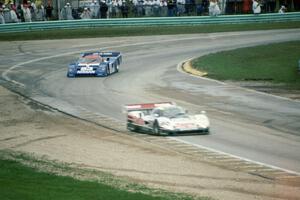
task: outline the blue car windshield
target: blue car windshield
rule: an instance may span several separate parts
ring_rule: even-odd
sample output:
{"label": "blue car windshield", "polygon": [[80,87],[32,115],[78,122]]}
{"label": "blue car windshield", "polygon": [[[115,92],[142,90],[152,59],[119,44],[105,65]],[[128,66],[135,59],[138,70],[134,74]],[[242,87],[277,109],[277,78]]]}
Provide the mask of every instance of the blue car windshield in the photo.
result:
{"label": "blue car windshield", "polygon": [[95,58],[87,57],[81,57],[83,58],[79,58],[78,62],[81,63],[90,63],[97,62],[101,62],[101,60],[102,59],[98,58],[93,57]]}

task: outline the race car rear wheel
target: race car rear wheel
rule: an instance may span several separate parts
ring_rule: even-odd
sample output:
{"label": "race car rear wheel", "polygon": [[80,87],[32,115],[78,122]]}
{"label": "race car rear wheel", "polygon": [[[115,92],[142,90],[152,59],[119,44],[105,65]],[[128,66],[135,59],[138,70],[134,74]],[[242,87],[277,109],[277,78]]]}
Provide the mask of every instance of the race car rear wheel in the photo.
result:
{"label": "race car rear wheel", "polygon": [[160,135],[161,134],[161,130],[159,126],[159,124],[156,120],[153,125],[153,133],[156,135]]}

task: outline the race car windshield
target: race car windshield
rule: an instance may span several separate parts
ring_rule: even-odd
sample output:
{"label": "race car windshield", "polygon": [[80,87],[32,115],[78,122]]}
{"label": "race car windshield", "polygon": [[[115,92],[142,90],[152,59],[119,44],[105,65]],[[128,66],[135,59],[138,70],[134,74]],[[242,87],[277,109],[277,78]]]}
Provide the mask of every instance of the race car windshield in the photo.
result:
{"label": "race car windshield", "polygon": [[171,108],[167,108],[163,110],[163,116],[167,117],[172,118],[182,115],[185,115],[185,113],[184,109],[183,109],[179,107],[169,107]]}
{"label": "race car windshield", "polygon": [[90,57],[85,57],[81,58],[77,61],[80,63],[87,63],[100,62],[100,58]]}

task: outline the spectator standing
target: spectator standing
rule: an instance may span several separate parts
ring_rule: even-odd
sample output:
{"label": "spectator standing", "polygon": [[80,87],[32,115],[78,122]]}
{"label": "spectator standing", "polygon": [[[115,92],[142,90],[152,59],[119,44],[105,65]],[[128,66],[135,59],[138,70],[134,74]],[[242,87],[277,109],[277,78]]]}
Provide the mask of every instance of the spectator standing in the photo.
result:
{"label": "spectator standing", "polygon": [[186,0],[177,0],[177,15],[180,16],[184,15],[184,14],[186,10],[185,11],[185,6]]}
{"label": "spectator standing", "polygon": [[16,5],[11,1],[10,5],[10,9],[15,11],[16,13]]}
{"label": "spectator standing", "polygon": [[67,20],[73,20],[74,19],[73,16],[72,12],[72,8],[70,4],[71,3],[67,3],[67,10],[66,8],[67,16]]}
{"label": "spectator standing", "polygon": [[256,15],[261,13],[261,6],[256,0],[252,0],[252,9],[254,14],[256,14]]}
{"label": "spectator standing", "polygon": [[249,14],[251,11],[251,0],[244,0],[243,3],[243,13],[245,14]]}
{"label": "spectator standing", "polygon": [[3,12],[3,8],[1,6],[0,9],[0,24],[5,24],[5,21]]}
{"label": "spectator standing", "polygon": [[81,19],[91,19],[92,15],[91,17],[91,13],[88,8],[85,7],[83,11],[80,16]]}
{"label": "spectator standing", "polygon": [[7,23],[11,23],[12,21],[11,16],[10,9],[4,5],[2,6],[3,10],[3,16],[6,24]]}
{"label": "spectator standing", "polygon": [[158,17],[160,16],[160,0],[154,0],[153,3],[153,16]]}
{"label": "spectator standing", "polygon": [[166,0],[162,0],[160,3],[160,4],[161,15],[159,16],[166,17],[168,14],[168,5]]}
{"label": "spectator standing", "polygon": [[11,2],[10,4],[10,8],[11,22],[15,23],[19,22],[18,15],[17,17],[16,9],[15,5]]}
{"label": "spectator standing", "polygon": [[109,13],[109,17],[112,18],[116,17],[117,15],[118,4],[116,0],[112,0],[111,3],[110,7],[108,8],[110,9]]}
{"label": "spectator standing", "polygon": [[34,2],[28,1],[28,7],[30,11],[31,15],[31,21],[36,21],[36,4]]}
{"label": "spectator standing", "polygon": [[206,15],[206,12],[208,15],[209,1],[210,0],[202,0],[203,11]]}
{"label": "spectator standing", "polygon": [[196,13],[198,16],[202,15],[202,14],[204,11],[203,2],[205,2],[201,0],[197,0],[195,1],[196,7]]}
{"label": "spectator standing", "polygon": [[143,4],[144,4],[143,0],[138,0],[137,9],[137,15],[138,17],[142,17],[144,14],[143,15],[144,11]]}
{"label": "spectator standing", "polygon": [[67,18],[67,11],[66,13],[67,6],[66,5],[61,9],[59,17],[60,20],[66,20]]}
{"label": "spectator standing", "polygon": [[29,8],[28,4],[23,4],[22,11],[23,9],[24,21],[27,22],[32,22],[31,13],[30,9]]}
{"label": "spectator standing", "polygon": [[107,18],[108,7],[105,1],[101,1],[100,6],[100,14],[102,19],[105,18]]}
{"label": "spectator standing", "polygon": [[40,5],[37,5],[36,12],[36,21],[44,21],[46,18],[45,9],[43,5],[42,4],[38,4]]}
{"label": "spectator standing", "polygon": [[144,0],[144,2],[143,6],[145,11],[145,15],[146,17],[150,17],[151,15],[151,11],[152,7],[151,9],[151,4],[150,0]]}
{"label": "spectator standing", "polygon": [[185,0],[185,12],[187,15],[191,15],[191,14],[193,10],[192,7],[193,9],[193,1],[191,0]]}
{"label": "spectator standing", "polygon": [[220,10],[220,15],[221,13],[224,14],[226,13],[226,0],[219,0]]}
{"label": "spectator standing", "polygon": [[122,3],[121,9],[122,17],[124,18],[128,18],[129,7],[126,1],[124,0]]}
{"label": "spectator standing", "polygon": [[282,5],[278,12],[280,14],[284,14],[286,11],[286,7],[283,5]]}
{"label": "spectator standing", "polygon": [[176,2],[173,0],[169,0],[167,1],[168,13],[168,17],[173,17],[175,15],[176,7]]}
{"label": "spectator standing", "polygon": [[67,3],[61,10],[59,18],[61,19],[59,20],[73,20],[74,18],[73,19],[72,9],[70,3]]}
{"label": "spectator standing", "polygon": [[107,18],[111,18],[112,6],[113,3],[112,0],[107,0],[106,3],[108,7]]}
{"label": "spectator standing", "polygon": [[[117,0],[117,4],[116,15],[118,17],[122,17],[122,11],[123,1],[121,0]],[[124,2],[125,4],[125,1]]]}
{"label": "spectator standing", "polygon": [[46,8],[45,7],[46,13],[46,18],[47,20],[51,20],[52,18],[52,14],[53,8],[51,4],[51,1],[48,1]]}
{"label": "spectator standing", "polygon": [[23,22],[25,22],[24,14],[21,3],[20,5],[17,6],[17,16],[18,16],[20,21]]}
{"label": "spectator standing", "polygon": [[219,7],[218,4],[217,0],[211,0],[209,6],[209,15],[212,16],[216,16],[220,15],[221,12]]}
{"label": "spectator standing", "polygon": [[90,7],[91,17],[95,19],[95,18],[99,18],[99,11],[100,7],[98,3],[99,2],[97,2],[94,0],[93,0],[91,4],[90,3]]}
{"label": "spectator standing", "polygon": [[134,17],[138,17],[137,13],[138,1],[139,0],[132,0],[132,9],[133,15]]}

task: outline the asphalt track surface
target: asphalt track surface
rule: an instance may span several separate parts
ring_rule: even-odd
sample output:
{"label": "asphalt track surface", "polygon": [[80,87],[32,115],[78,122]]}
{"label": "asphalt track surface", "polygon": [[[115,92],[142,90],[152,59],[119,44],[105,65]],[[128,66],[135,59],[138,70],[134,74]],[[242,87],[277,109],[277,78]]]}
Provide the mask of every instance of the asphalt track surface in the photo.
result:
{"label": "asphalt track surface", "polygon": [[[300,40],[300,29],[290,30],[260,31],[164,36],[109,38],[14,42],[0,42],[1,54],[0,52],[2,80],[8,81],[13,84],[24,94],[43,103],[56,107],[63,108],[64,112],[74,111],[78,108],[84,108],[92,113],[105,115],[120,121],[126,121],[122,109],[123,104],[165,101],[173,101],[186,108],[192,113],[197,113],[202,110],[206,110],[211,121],[211,133],[207,135],[180,136],[176,139],[230,154],[287,170],[300,174],[300,102],[261,93],[212,80],[193,76],[180,71],[180,63],[191,58],[219,51],[284,41]],[[77,53],[91,50],[121,51],[123,55],[123,62],[118,73],[108,77],[98,78],[94,77],[66,78],[67,65],[79,55]]]}

